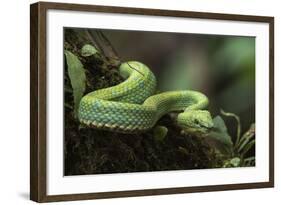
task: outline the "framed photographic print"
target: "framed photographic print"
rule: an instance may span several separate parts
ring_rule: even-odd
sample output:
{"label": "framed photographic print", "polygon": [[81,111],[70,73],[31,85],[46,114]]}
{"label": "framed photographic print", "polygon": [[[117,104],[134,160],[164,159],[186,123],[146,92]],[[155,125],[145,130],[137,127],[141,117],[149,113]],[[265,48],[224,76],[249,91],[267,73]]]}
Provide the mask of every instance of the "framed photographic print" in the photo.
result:
{"label": "framed photographic print", "polygon": [[30,195],[32,201],[43,202],[183,193],[273,187],[274,183],[274,81],[274,21],[273,17],[147,9],[39,2],[31,5],[30,27],[31,51],[31,97],[30,114],[31,120],[30,161]]}

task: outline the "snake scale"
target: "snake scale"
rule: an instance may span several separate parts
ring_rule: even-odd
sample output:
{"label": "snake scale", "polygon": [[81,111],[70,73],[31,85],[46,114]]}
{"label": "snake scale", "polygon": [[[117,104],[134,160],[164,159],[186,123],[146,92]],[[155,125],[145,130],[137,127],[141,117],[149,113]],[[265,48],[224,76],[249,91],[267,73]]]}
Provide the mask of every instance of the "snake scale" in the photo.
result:
{"label": "snake scale", "polygon": [[78,116],[81,123],[94,128],[119,132],[124,133],[128,133],[143,132],[154,127],[158,120],[164,115],[170,112],[177,111],[183,111],[177,117],[177,123],[185,132],[206,132],[213,127],[213,122],[210,113],[205,109],[208,104],[208,98],[200,92],[188,90],[180,91],[169,91],[154,95],[156,87],[156,78],[150,69],[145,65],[136,61],[131,61],[120,64],[119,73],[125,80],[121,83],[115,86],[94,91],[87,94],[81,99],[78,112]]}

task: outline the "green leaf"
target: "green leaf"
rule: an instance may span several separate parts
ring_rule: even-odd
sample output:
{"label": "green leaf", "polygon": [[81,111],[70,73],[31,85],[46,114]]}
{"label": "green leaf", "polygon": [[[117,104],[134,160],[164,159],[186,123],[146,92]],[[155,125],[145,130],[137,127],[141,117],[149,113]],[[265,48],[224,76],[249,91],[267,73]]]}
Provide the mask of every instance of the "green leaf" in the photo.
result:
{"label": "green leaf", "polygon": [[239,167],[241,164],[241,159],[239,157],[235,157],[231,159],[229,159],[224,161],[223,167],[226,168],[235,167]]}
{"label": "green leaf", "polygon": [[241,156],[244,157],[244,156],[255,144],[255,140],[253,140],[251,141],[245,145],[245,146],[241,152]]}
{"label": "green leaf", "polygon": [[78,58],[78,57],[69,51],[65,50],[65,53],[68,70],[68,74],[70,79],[73,92],[74,100],[74,111],[75,117],[77,117],[79,105],[81,99],[84,93],[86,84],[86,78],[85,71],[82,64]]}
{"label": "green leaf", "polygon": [[247,132],[245,132],[243,136],[242,136],[237,148],[239,153],[241,152],[250,140],[254,137],[255,137],[255,123],[251,124],[251,125]]}
{"label": "green leaf", "polygon": [[230,160],[231,165],[234,167],[238,167],[240,165],[241,161],[241,159],[237,157],[233,158]]}
{"label": "green leaf", "polygon": [[216,116],[213,120],[214,125],[214,129],[210,132],[206,138],[207,142],[212,146],[213,146],[220,152],[224,154],[231,154],[233,150],[233,143],[229,134],[228,133],[227,128],[224,121],[220,116]]}
{"label": "green leaf", "polygon": [[216,116],[213,120],[214,125],[214,129],[215,129],[221,132],[226,133],[227,133],[227,128],[224,121],[220,116]]}
{"label": "green leaf", "polygon": [[164,140],[167,134],[168,130],[166,127],[162,126],[156,126],[153,130],[153,135],[155,140],[159,142]]}
{"label": "green leaf", "polygon": [[82,48],[81,51],[81,55],[84,57],[92,56],[93,55],[99,52],[98,51],[94,46],[93,46],[89,44],[85,44]]}

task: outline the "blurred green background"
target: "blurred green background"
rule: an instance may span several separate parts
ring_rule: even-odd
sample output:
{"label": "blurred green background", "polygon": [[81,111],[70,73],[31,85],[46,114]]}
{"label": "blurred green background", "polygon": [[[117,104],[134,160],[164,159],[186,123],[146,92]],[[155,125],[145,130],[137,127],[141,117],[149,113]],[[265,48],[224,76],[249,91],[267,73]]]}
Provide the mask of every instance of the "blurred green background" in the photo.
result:
{"label": "blurred green background", "polygon": [[[117,52],[122,61],[136,60],[144,63],[154,72],[158,81],[158,91],[162,92],[170,90],[183,90],[187,89],[201,91],[209,97],[210,101],[209,109],[213,116],[220,114],[220,109],[240,115],[243,132],[255,121],[255,37],[230,36],[171,33],[136,31],[101,30],[109,40]],[[229,133],[235,133],[236,123],[228,121]]]}

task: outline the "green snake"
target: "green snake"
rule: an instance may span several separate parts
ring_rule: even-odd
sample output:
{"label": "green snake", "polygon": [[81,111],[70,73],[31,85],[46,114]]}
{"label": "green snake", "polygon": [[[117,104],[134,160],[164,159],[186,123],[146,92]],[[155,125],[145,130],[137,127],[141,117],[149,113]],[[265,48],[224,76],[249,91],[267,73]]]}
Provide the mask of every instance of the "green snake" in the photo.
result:
{"label": "green snake", "polygon": [[158,120],[164,115],[170,112],[177,111],[183,111],[177,117],[177,123],[185,132],[200,132],[204,133],[214,126],[210,113],[204,110],[208,104],[208,98],[200,92],[188,90],[180,91],[169,91],[154,95],[156,87],[156,78],[150,69],[145,65],[139,62],[131,61],[120,64],[119,73],[125,80],[121,83],[115,86],[94,91],[87,94],[81,99],[78,112],[78,117],[81,123],[94,128],[119,132],[124,133],[144,132],[154,127]]}

